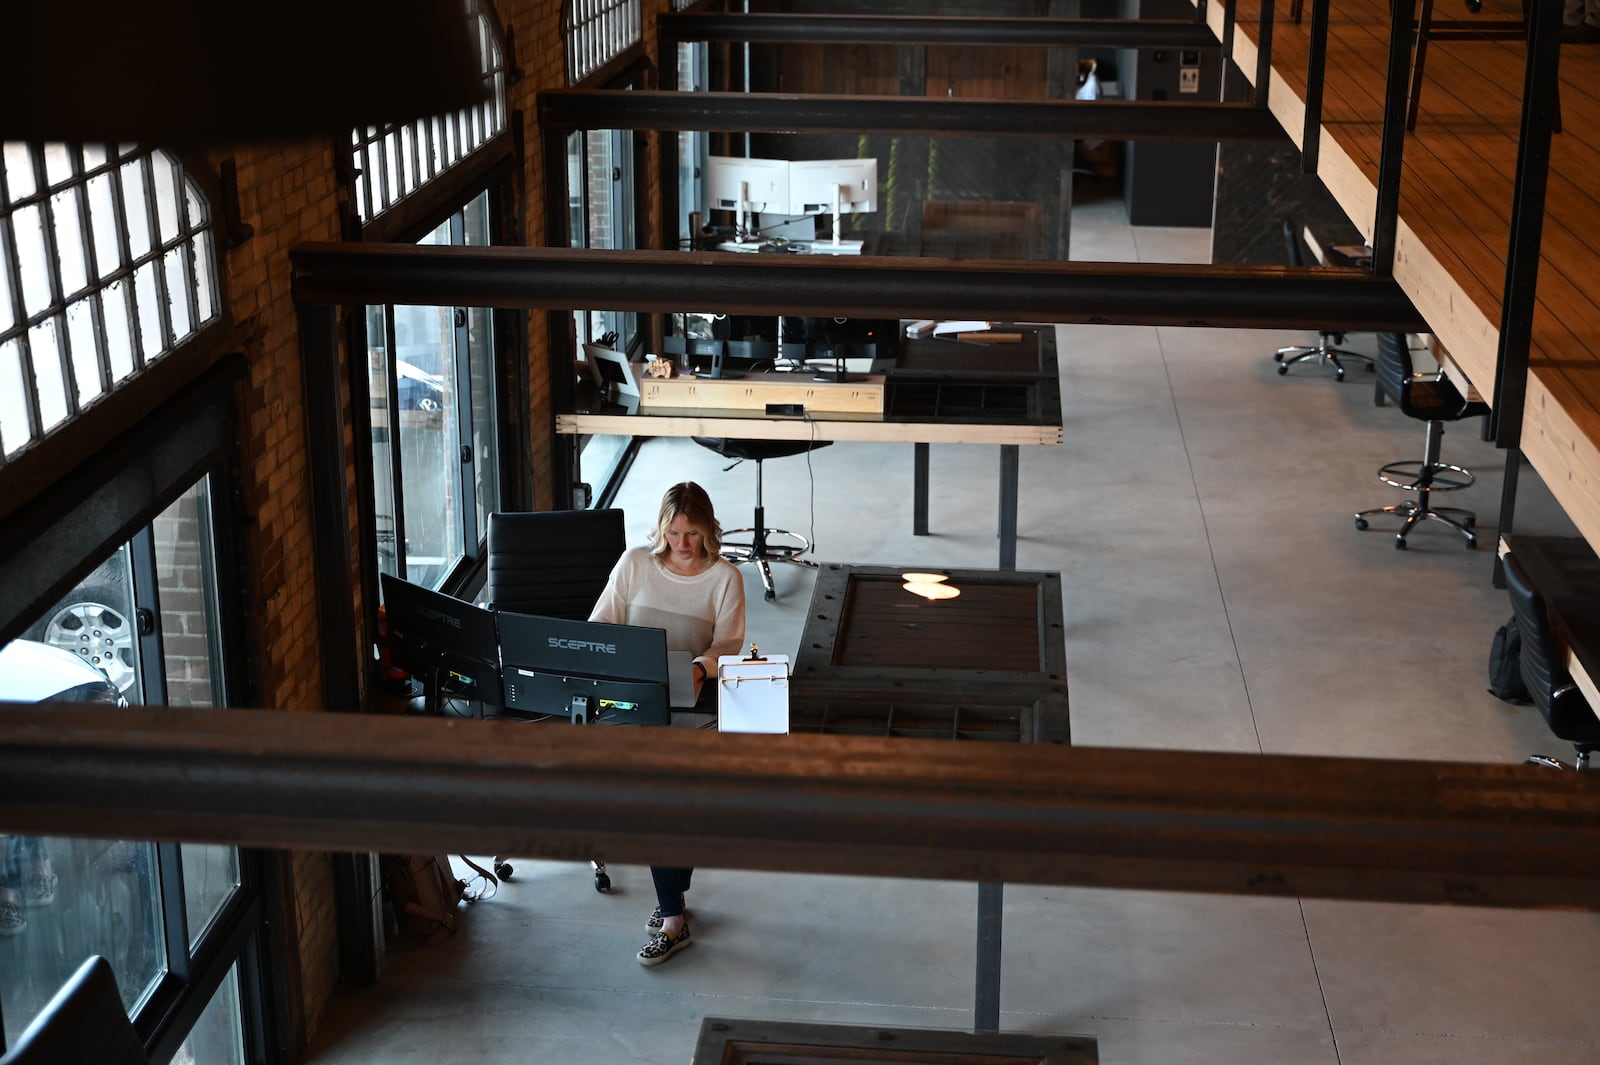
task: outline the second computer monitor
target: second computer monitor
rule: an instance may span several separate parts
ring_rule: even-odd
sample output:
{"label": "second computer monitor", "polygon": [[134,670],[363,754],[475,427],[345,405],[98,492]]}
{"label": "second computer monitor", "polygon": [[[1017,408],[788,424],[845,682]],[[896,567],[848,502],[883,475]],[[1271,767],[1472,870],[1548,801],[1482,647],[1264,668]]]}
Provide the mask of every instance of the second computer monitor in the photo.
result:
{"label": "second computer monitor", "polygon": [[498,612],[497,617],[504,678],[505,706],[513,710],[570,717],[576,721],[616,724],[663,725],[671,724],[666,636],[663,629],[560,619],[538,615]]}
{"label": "second computer monitor", "polygon": [[430,709],[434,706],[442,689],[493,705],[501,702],[501,681],[494,614],[475,605],[386,574],[379,575],[393,663],[423,680]]}

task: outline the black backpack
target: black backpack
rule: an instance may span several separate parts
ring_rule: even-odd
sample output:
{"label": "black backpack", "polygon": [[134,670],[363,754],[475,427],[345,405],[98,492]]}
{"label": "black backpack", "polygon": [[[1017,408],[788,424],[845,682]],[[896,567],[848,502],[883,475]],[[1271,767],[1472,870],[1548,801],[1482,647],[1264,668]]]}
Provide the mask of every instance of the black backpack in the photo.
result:
{"label": "black backpack", "polygon": [[1491,644],[1488,664],[1489,678],[1488,691],[1501,700],[1515,704],[1526,704],[1532,701],[1530,693],[1522,678],[1520,664],[1522,638],[1514,615],[1497,630]]}

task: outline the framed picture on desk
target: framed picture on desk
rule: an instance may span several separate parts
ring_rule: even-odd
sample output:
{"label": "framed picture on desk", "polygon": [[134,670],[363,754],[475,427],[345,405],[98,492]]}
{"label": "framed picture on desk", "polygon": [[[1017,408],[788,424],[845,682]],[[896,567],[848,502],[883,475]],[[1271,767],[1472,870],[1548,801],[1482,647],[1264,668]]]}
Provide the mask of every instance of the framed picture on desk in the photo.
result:
{"label": "framed picture on desk", "polygon": [[602,394],[608,394],[613,390],[620,395],[637,399],[640,395],[638,378],[633,365],[624,353],[599,344],[583,344],[585,358],[589,365],[591,375]]}

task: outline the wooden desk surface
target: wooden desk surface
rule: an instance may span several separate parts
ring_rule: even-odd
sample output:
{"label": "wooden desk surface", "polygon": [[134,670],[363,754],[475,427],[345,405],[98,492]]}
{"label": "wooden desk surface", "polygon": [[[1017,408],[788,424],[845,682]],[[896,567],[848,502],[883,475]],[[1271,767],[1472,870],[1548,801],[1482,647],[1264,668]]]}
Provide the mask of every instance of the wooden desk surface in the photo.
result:
{"label": "wooden desk surface", "polygon": [[[562,435],[624,435],[654,437],[720,436],[759,439],[1059,446],[1062,442],[1062,420],[1054,328],[1047,326],[1006,326],[1024,336],[1018,344],[987,344],[928,338],[905,341],[896,367],[887,374],[886,410],[881,415],[856,412],[815,412],[810,418],[775,416],[725,409],[640,408],[637,414],[615,408],[557,414],[555,431]],[[702,387],[720,382],[701,381]]]}

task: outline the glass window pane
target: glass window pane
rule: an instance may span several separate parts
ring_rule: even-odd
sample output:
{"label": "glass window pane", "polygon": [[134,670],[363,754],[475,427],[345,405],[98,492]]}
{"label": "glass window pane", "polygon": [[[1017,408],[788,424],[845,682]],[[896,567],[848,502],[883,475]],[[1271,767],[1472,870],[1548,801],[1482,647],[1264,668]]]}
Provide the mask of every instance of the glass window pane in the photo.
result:
{"label": "glass window pane", "polygon": [[90,221],[99,276],[102,280],[118,269],[122,264],[115,206],[113,177],[109,172],[90,179],[88,186]]}
{"label": "glass window pane", "polygon": [[58,323],[55,316],[51,316],[29,330],[28,339],[40,406],[41,430],[47,432],[66,418],[68,412],[66,382],[63,378],[60,362],[60,349],[58,339]]}
{"label": "glass window pane", "polygon": [[47,182],[50,187],[54,187],[70,180],[73,176],[72,163],[72,151],[66,144],[52,143],[42,146],[42,153],[45,165]]}
{"label": "glass window pane", "polygon": [[150,221],[148,214],[144,180],[143,159],[136,159],[123,165],[120,172],[122,181],[123,201],[127,223],[130,249],[135,260],[147,254],[151,247]]}
{"label": "glass window pane", "polygon": [[212,547],[207,481],[201,480],[154,520],[151,529],[156,556],[164,671],[167,683],[167,703],[172,706],[211,707],[223,704],[216,625],[216,578]]}
{"label": "glass window pane", "polygon": [[22,369],[20,341],[14,339],[0,344],[0,446],[8,457],[31,440],[26,413],[24,374]]}
{"label": "glass window pane", "polygon": [[399,577],[395,499],[391,451],[393,436],[390,430],[389,395],[389,364],[386,345],[386,320],[385,307],[367,307],[368,386],[371,411],[374,511],[376,518],[376,546],[380,571]]}
{"label": "glass window pane", "polygon": [[80,222],[79,199],[82,187],[74,186],[55,194],[51,199],[51,212],[55,230],[56,253],[63,298],[70,298],[80,292],[88,283],[85,247]]}
{"label": "glass window pane", "polygon": [[10,201],[15,202],[34,193],[37,188],[33,167],[32,153],[24,142],[6,142],[3,147],[6,182]]}
{"label": "glass window pane", "polygon": [[499,509],[498,482],[498,452],[496,436],[496,411],[493,366],[493,314],[489,308],[471,308],[468,320],[468,360],[473,450],[473,475],[475,479],[477,528],[481,536],[486,532],[489,514]]}
{"label": "glass window pane", "polygon": [[86,170],[92,170],[104,165],[107,160],[107,153],[103,144],[87,144],[82,146],[84,165]]}
{"label": "glass window pane", "polygon": [[398,307],[394,309],[396,328],[396,369],[398,380],[399,432],[406,555],[406,579],[435,589],[462,554],[461,475],[459,426],[453,384],[459,377],[453,342],[454,308]]}
{"label": "glass window pane", "polygon": [[15,324],[17,317],[11,294],[9,277],[10,265],[10,257],[6,255],[0,255],[0,333],[7,331]]}
{"label": "glass window pane", "polygon": [[104,322],[107,347],[113,382],[121,380],[133,372],[134,368],[131,331],[126,304],[127,282],[119,281],[106,288],[100,297]]}
{"label": "glass window pane", "polygon": [[383,139],[384,160],[385,172],[391,185],[396,189],[397,198],[401,198],[411,191],[404,183],[398,152],[398,137],[394,132],[390,132]]}
{"label": "glass window pane", "polygon": [[193,1063],[197,1065],[244,1065],[244,1036],[237,964],[229,972],[174,1056],[173,1061]]}
{"label": "glass window pane", "polygon": [[182,245],[170,251],[163,257],[165,293],[174,343],[187,336],[191,329],[188,295],[192,289],[185,266],[189,255],[188,245]]}
{"label": "glass window pane", "polygon": [[175,240],[179,233],[179,196],[174,164],[159,152],[151,156],[158,227],[159,243],[168,244]]}
{"label": "glass window pane", "polygon": [[14,238],[18,249],[18,260],[25,315],[31,316],[48,308],[52,301],[50,280],[53,270],[45,252],[42,211],[37,205],[18,209],[12,216]]}
{"label": "glass window pane", "polygon": [[[166,969],[154,845],[123,841],[11,836],[0,839],[3,850],[4,886],[0,888],[0,916],[9,913],[15,934],[7,937],[5,979],[0,980],[0,1007],[7,1042],[13,1041],[89,954],[105,956],[114,969],[125,1007],[131,1012]],[[18,641],[0,650],[0,663],[10,664],[9,682],[28,659],[37,660],[38,645]]]}
{"label": "glass window pane", "polygon": [[140,350],[146,363],[160,355],[166,347],[161,327],[159,312],[159,298],[155,263],[146,263],[136,271],[134,292],[138,318]]}
{"label": "glass window pane", "polygon": [[216,313],[213,295],[216,283],[211,248],[211,238],[209,230],[203,230],[190,243],[191,264],[197,269],[194,285],[197,299],[200,324],[210,321]]}
{"label": "glass window pane", "polygon": [[96,348],[96,341],[91,300],[85,299],[69,305],[65,311],[76,387],[80,407],[89,403],[104,392]]}

